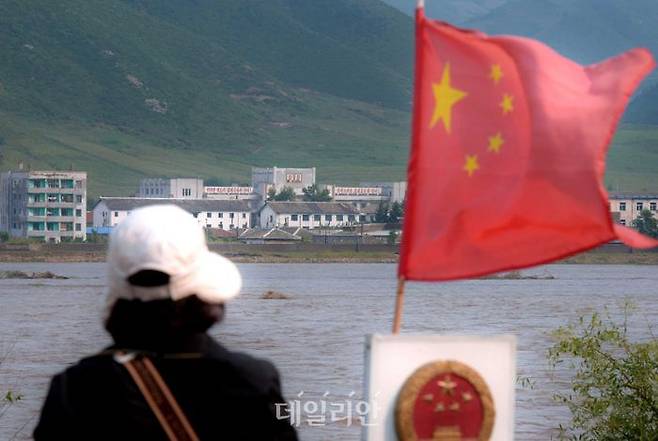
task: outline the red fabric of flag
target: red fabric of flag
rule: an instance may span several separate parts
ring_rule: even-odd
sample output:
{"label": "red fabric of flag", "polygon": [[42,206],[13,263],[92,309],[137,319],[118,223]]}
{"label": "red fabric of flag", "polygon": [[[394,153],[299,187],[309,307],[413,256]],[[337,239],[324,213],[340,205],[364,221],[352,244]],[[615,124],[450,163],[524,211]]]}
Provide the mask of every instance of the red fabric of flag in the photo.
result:
{"label": "red fabric of flag", "polygon": [[658,242],[612,222],[607,194],[603,186],[606,151],[630,95],[655,64],[648,50],[635,49],[595,65],[585,67],[561,56],[548,47],[534,40],[509,36],[491,37],[477,32],[458,29],[447,24],[426,19],[420,8],[417,13],[415,90],[411,150],[399,275],[408,280],[444,280],[464,278],[544,263],[583,251],[618,238],[635,247],[646,248],[658,246]]}

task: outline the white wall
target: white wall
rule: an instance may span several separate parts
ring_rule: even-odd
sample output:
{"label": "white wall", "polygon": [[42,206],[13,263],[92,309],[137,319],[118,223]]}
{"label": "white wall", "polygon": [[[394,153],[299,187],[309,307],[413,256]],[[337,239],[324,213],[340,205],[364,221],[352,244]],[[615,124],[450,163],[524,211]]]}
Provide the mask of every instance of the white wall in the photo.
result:
{"label": "white wall", "polygon": [[321,214],[318,221],[314,215],[309,215],[306,220],[302,214],[279,214],[274,212],[267,204],[261,211],[260,216],[260,228],[285,227],[283,226],[308,228],[333,227],[347,226],[353,224],[358,223],[358,217],[356,214],[351,221],[347,214],[342,215],[332,214]]}

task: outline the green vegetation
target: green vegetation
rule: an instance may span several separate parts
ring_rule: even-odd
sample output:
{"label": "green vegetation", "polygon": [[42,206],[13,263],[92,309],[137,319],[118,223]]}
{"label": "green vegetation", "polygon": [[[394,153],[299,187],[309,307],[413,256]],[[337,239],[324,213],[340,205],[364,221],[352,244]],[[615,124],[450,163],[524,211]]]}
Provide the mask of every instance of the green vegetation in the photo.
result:
{"label": "green vegetation", "polygon": [[643,342],[631,342],[627,332],[628,314],[630,307],[626,305],[623,324],[615,323],[608,314],[602,318],[598,313],[587,319],[581,317],[578,325],[562,327],[555,332],[557,342],[549,351],[549,360],[553,368],[565,365],[574,371],[570,391],[556,394],[556,400],[566,405],[572,413],[572,421],[567,426],[560,426],[560,439],[578,441],[652,441],[658,439],[658,338]]}
{"label": "green vegetation", "polygon": [[633,227],[637,229],[641,233],[654,238],[658,238],[658,224],[655,218],[650,210],[644,209],[633,222]]}
{"label": "green vegetation", "polygon": [[324,202],[331,201],[332,199],[329,192],[327,188],[320,190],[316,184],[315,184],[303,189],[303,200],[308,201]]}
{"label": "green vegetation", "polygon": [[[293,188],[288,186],[284,186],[277,194],[275,190],[271,195],[271,200],[276,201],[293,201],[295,198],[295,193]],[[270,196],[270,192],[268,190],[268,197]]]}

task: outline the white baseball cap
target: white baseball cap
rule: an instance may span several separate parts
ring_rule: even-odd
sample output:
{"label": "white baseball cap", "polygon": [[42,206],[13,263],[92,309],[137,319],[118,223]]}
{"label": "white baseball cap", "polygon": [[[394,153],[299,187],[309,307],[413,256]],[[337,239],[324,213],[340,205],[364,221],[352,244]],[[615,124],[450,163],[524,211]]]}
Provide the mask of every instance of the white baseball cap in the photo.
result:
{"label": "white baseball cap", "polygon": [[[153,205],[135,210],[114,229],[110,237],[107,259],[108,269],[108,312],[118,299],[138,299],[144,301],[163,299],[177,300],[194,295],[208,303],[222,303],[234,297],[239,293],[242,281],[238,269],[232,262],[208,249],[203,229],[192,215],[175,205]],[[129,283],[128,278],[142,270],[153,270],[165,273],[170,276],[168,285],[151,287],[136,286]]]}

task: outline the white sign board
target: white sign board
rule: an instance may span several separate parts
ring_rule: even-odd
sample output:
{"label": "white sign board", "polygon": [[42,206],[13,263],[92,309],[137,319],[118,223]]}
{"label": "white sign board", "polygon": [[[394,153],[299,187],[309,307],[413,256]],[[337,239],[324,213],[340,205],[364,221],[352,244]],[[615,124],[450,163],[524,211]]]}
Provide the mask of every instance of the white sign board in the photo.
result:
{"label": "white sign board", "polygon": [[372,335],[367,337],[365,356],[365,398],[369,404],[368,423],[364,426],[363,437],[364,441],[397,441],[395,414],[397,399],[404,384],[420,367],[432,362],[452,360],[462,363],[477,371],[490,390],[495,411],[494,424],[489,441],[512,441],[514,436],[514,407],[516,338],[512,336],[479,337],[422,335]]}

